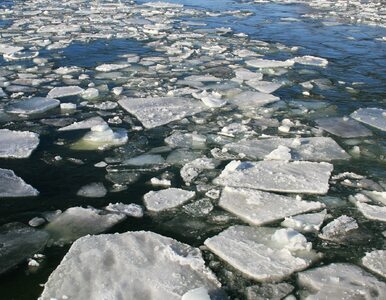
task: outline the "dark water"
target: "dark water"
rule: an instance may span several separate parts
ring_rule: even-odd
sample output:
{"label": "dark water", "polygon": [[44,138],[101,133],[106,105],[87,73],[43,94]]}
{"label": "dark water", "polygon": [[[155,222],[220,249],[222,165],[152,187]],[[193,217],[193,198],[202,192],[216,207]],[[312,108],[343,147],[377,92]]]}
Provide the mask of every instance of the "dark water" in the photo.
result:
{"label": "dark water", "polygon": [[[323,21],[301,17],[311,9],[303,5],[253,4],[222,0],[200,1],[181,1],[173,0],[169,2],[182,3],[189,7],[213,11],[236,10],[249,11],[254,14],[246,19],[235,16],[215,17],[189,21],[199,21],[207,23],[209,28],[222,27],[230,27],[237,32],[247,33],[253,38],[271,43],[281,43],[287,46],[299,46],[298,55],[310,55],[323,57],[329,60],[328,68],[319,71],[322,78],[328,78],[334,87],[323,92],[324,100],[337,107],[335,115],[346,116],[359,107],[376,107],[385,108],[386,94],[386,43],[375,39],[386,35],[386,29],[362,25],[350,25],[340,24],[328,26]],[[87,183],[104,180],[105,169],[97,169],[92,165],[115,153],[113,149],[102,154],[93,152],[71,152],[53,144],[57,138],[64,137],[76,140],[77,136],[73,134],[67,135],[48,130],[41,135],[41,143],[30,159],[22,160],[0,160],[0,167],[14,170],[16,174],[40,191],[40,195],[32,199],[2,199],[0,207],[0,224],[17,221],[26,223],[39,212],[78,206],[102,207],[111,202],[135,203],[142,204],[142,195],[152,188],[145,184],[148,179],[160,173],[151,174],[121,193],[109,193],[108,198],[96,199],[81,198],[74,196],[79,188]],[[158,54],[140,42],[131,40],[99,40],[88,44],[82,43],[74,43],[64,49],[43,52],[42,56],[50,57],[57,67],[64,66],[78,66],[91,69],[100,64],[114,62],[123,54],[136,53],[144,56]],[[46,256],[45,263],[36,273],[29,274],[26,265],[22,265],[0,278],[0,299],[36,299],[42,291],[40,284],[44,283],[69,248],[51,247],[43,252]],[[159,219],[146,216],[141,220],[130,219],[110,230],[112,232],[123,232],[129,230],[151,230],[177,239],[198,247],[206,237],[221,231],[221,226],[214,228],[198,237],[195,230],[189,231],[191,224],[182,217],[167,215]],[[357,218],[361,224],[370,234],[369,242],[354,249],[344,247],[326,248],[324,244],[316,239],[314,247],[327,255],[323,263],[334,261],[345,261],[356,262],[367,250],[384,247],[380,232],[386,230],[385,225],[366,220],[349,205],[335,211],[336,217],[346,212]],[[378,180],[386,178],[385,162],[368,156],[335,166],[336,172],[351,171]],[[61,161],[52,165],[43,164],[43,160],[52,161],[55,155],[80,158],[86,161],[85,166]],[[373,142],[379,154],[385,154],[386,145],[384,133],[374,130]],[[296,90],[291,87],[280,89],[277,94],[285,101],[295,100]],[[339,80],[348,83],[361,82],[354,96],[339,84]],[[157,139],[150,139],[143,149],[148,150],[162,144],[162,135],[166,136],[168,132],[164,132]],[[348,190],[331,190],[330,195],[345,199],[348,195]],[[280,53],[272,53],[272,58],[285,59],[287,54]],[[4,29],[10,21],[0,19],[0,29]],[[133,135],[128,143],[139,143],[139,136]],[[307,80],[307,74],[302,78],[293,78],[294,82],[301,82]],[[337,141],[345,150],[350,148],[337,137]],[[285,109],[282,116],[291,116],[293,112]],[[12,4],[10,2],[2,2],[0,6]]]}

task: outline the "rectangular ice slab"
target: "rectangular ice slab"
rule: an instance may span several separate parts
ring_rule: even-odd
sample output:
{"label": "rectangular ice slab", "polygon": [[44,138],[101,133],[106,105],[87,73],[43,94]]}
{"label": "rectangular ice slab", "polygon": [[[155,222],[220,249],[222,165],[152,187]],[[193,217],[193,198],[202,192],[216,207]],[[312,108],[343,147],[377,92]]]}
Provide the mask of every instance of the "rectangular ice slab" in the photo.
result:
{"label": "rectangular ice slab", "polygon": [[315,120],[318,126],[324,130],[332,134],[345,138],[349,138],[367,136],[371,136],[372,132],[364,126],[358,122],[352,119],[348,118],[330,117],[332,118],[323,118]]}
{"label": "rectangular ice slab", "polygon": [[318,194],[327,194],[329,187],[328,182],[334,165],[327,163],[299,162],[271,161],[249,162],[231,161],[225,168],[220,175],[214,181],[215,184],[225,186],[250,188],[268,191],[295,193]]}
{"label": "rectangular ice slab", "polygon": [[373,108],[360,108],[360,109],[351,114],[351,117],[358,121],[376,128],[383,131],[386,131],[386,111],[385,109]]}
{"label": "rectangular ice slab", "polygon": [[174,97],[150,98],[132,98],[124,97],[117,102],[127,111],[135,116],[148,129],[164,125],[174,121],[182,119],[187,116],[190,116],[207,109],[205,105],[194,99]]}
{"label": "rectangular ice slab", "polygon": [[245,140],[225,145],[225,148],[233,152],[246,154],[249,159],[264,159],[269,154],[280,146],[284,146],[290,149],[291,160],[327,161],[336,160],[343,160],[351,158],[331,137],[311,137],[309,138],[283,138],[261,139]]}
{"label": "rectangular ice slab", "polygon": [[0,158],[26,158],[30,156],[33,150],[35,150],[39,143],[39,135],[35,133],[27,131],[14,131],[6,129],[0,129]]}
{"label": "rectangular ice slab", "polygon": [[299,197],[290,197],[256,190],[248,189],[225,187],[222,192],[222,194],[219,202],[219,206],[241,218],[243,220],[254,225],[262,225],[282,219],[286,217],[302,213],[323,208],[324,204],[317,202],[304,201]]}

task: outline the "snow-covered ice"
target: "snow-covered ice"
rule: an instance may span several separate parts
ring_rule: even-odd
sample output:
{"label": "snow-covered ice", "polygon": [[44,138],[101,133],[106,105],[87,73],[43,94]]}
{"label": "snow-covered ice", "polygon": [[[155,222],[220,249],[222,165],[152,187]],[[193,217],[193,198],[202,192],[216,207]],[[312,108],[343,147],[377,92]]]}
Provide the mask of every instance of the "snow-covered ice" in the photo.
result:
{"label": "snow-covered ice", "polygon": [[47,97],[52,98],[59,98],[71,96],[74,96],[82,94],[84,91],[84,89],[83,89],[78,86],[64,86],[62,87],[56,87],[51,90],[50,91],[47,95]]}
{"label": "snow-covered ice", "polygon": [[184,165],[180,170],[180,174],[185,183],[185,184],[189,185],[205,170],[211,170],[216,168],[217,164],[217,162],[211,158],[203,157],[194,160],[185,164]]}
{"label": "snow-covered ice", "polygon": [[304,297],[304,299],[340,299],[344,300],[359,299],[376,299],[380,300],[386,298],[386,283],[380,281],[375,277],[357,266],[345,263],[336,263],[314,269],[304,271],[298,274],[298,284],[304,289],[308,290],[308,297]]}
{"label": "snow-covered ice", "polygon": [[11,102],[5,107],[5,112],[12,114],[22,114],[26,115],[37,114],[43,113],[48,111],[59,106],[60,105],[60,101],[56,99],[40,97],[33,97],[28,99]]}
{"label": "snow-covered ice", "polygon": [[95,182],[93,183],[88,184],[84,186],[83,186],[78,190],[77,195],[82,197],[97,198],[101,198],[107,195],[107,191],[104,185],[100,182]]}
{"label": "snow-covered ice", "polygon": [[16,175],[12,170],[4,169],[0,169],[0,198],[15,197],[27,197],[36,196],[40,193],[34,188],[28,184],[21,178]]}
{"label": "snow-covered ice", "polygon": [[386,250],[374,250],[374,251],[366,253],[366,254],[362,259],[361,261],[362,265],[371,271],[385,278],[386,278]]}
{"label": "snow-covered ice", "polygon": [[256,108],[268,104],[279,101],[281,99],[280,98],[270,94],[258,92],[248,91],[246,91],[227,99],[228,102],[237,106],[241,109],[247,109]]}
{"label": "snow-covered ice", "polygon": [[182,189],[176,188],[168,188],[168,189],[157,191],[150,191],[144,195],[144,203],[147,209],[153,212],[157,212],[177,207],[177,206],[181,205],[195,197],[195,192],[191,191],[187,191]]}
{"label": "snow-covered ice", "polygon": [[259,68],[285,68],[293,66],[294,62],[295,61],[289,60],[283,61],[273,60],[269,60],[260,58],[256,58],[256,59],[247,60],[245,61],[247,65],[252,67]]}
{"label": "snow-covered ice", "polygon": [[355,204],[359,211],[367,218],[371,220],[386,222],[386,206],[370,205],[372,204],[363,203],[359,201],[358,200]]}
{"label": "snow-covered ice", "polygon": [[41,300],[60,299],[64,296],[74,300],[93,299],[117,299],[156,300],[160,299],[179,300],[188,292],[197,288],[206,288],[212,300],[226,299],[225,295],[220,289],[220,284],[213,273],[205,265],[200,250],[179,242],[173,239],[150,232],[141,231],[119,234],[92,236],[81,238],[74,243],[58,267],[50,276],[41,295]]}
{"label": "snow-covered ice", "polygon": [[39,134],[27,131],[16,131],[5,129],[0,129],[0,158],[28,158],[31,154],[37,147],[39,144]]}
{"label": "snow-covered ice", "polygon": [[268,191],[294,193],[317,194],[327,194],[329,187],[328,182],[333,169],[333,165],[326,163],[298,162],[272,161],[249,162],[231,161],[225,168],[219,176],[214,181],[215,184],[225,186],[250,188]]}
{"label": "snow-covered ice", "polygon": [[331,241],[336,242],[341,242],[346,240],[352,233],[356,231],[359,227],[355,219],[345,215],[343,215],[335,219],[322,228],[322,232],[319,235],[320,238]]}
{"label": "snow-covered ice", "polygon": [[351,158],[331,137],[310,137],[308,138],[280,138],[258,139],[247,139],[231,143],[224,146],[227,150],[240,154],[245,154],[250,159],[264,159],[279,147],[282,146],[286,147],[290,149],[290,159],[288,155],[283,156],[282,160],[296,160],[319,161],[343,160]]}
{"label": "snow-covered ice", "polygon": [[132,204],[116,203],[111,203],[103,209],[112,212],[123,214],[127,216],[139,218],[143,217],[144,213],[144,211],[143,207],[137,204],[131,203]]}
{"label": "snow-covered ice", "polygon": [[318,254],[312,250],[312,244],[307,242],[306,238],[301,234],[291,229],[279,229],[264,227],[251,227],[238,225],[230,227],[218,235],[206,240],[205,245],[215,254],[248,277],[260,282],[269,282],[280,281],[288,277],[293,273],[307,268],[312,262],[318,258]]}
{"label": "snow-covered ice", "polygon": [[100,117],[98,116],[95,117],[92,117],[81,121],[75,122],[74,123],[64,127],[58,129],[58,131],[69,131],[73,130],[90,129],[95,126],[104,125],[108,124]]}
{"label": "snow-covered ice", "polygon": [[306,214],[297,215],[297,216],[286,217],[284,221],[281,224],[282,226],[292,228],[300,232],[315,232],[313,233],[319,232],[320,228],[322,225],[327,215],[327,211],[323,210],[322,212]]}
{"label": "snow-covered ice", "polygon": [[207,109],[205,105],[195,99],[171,97],[157,98],[133,98],[121,97],[123,98],[117,102],[127,111],[137,117],[145,127],[149,129],[167,124],[173,121],[179,120],[185,117],[190,116]]}
{"label": "snow-covered ice", "polygon": [[219,202],[219,206],[241,218],[243,220],[253,225],[261,225],[274,222],[283,218],[294,215],[323,208],[325,205],[319,202],[305,201],[297,197],[291,197],[265,192],[256,190],[248,189],[225,187],[221,193],[221,197]]}

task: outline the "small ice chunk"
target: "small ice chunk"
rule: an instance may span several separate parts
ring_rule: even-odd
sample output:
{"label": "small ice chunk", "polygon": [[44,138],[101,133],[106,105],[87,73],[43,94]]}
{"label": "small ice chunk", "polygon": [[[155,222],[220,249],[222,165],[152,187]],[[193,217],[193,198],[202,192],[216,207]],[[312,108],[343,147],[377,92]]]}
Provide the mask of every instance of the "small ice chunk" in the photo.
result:
{"label": "small ice chunk", "polygon": [[82,197],[97,198],[102,198],[106,196],[107,192],[107,191],[103,183],[99,182],[95,182],[95,183],[88,184],[82,187],[78,190],[77,195]]}
{"label": "small ice chunk", "polygon": [[219,202],[219,206],[228,211],[236,215],[245,221],[253,225],[262,225],[274,222],[289,216],[320,209],[324,207],[324,204],[317,202],[304,201],[299,197],[290,197],[256,190],[239,188],[225,187],[222,192],[221,197]]}
{"label": "small ice chunk", "polygon": [[384,206],[386,206],[386,192],[370,191],[362,191],[363,194],[368,197],[372,200],[381,204]]}
{"label": "small ice chunk", "polygon": [[32,228],[20,223],[8,223],[0,227],[0,274],[4,273],[31,257],[35,254],[43,250],[48,240],[49,236],[47,232]]}
{"label": "small ice chunk", "polygon": [[370,270],[371,271],[378,274],[383,277],[386,278],[386,250],[377,250],[370,252],[366,253],[365,257],[363,257],[361,261],[363,266]]}
{"label": "small ice chunk", "polygon": [[357,266],[345,263],[336,263],[305,271],[298,274],[298,283],[301,288],[308,290],[310,295],[307,299],[386,299],[386,284],[380,281],[373,276]]}
{"label": "small ice chunk", "polygon": [[332,118],[324,118],[315,120],[315,121],[319,127],[332,134],[345,138],[351,138],[358,137],[371,136],[372,132],[358,122],[352,119],[348,118],[330,117]]}
{"label": "small ice chunk", "polygon": [[6,129],[0,129],[0,158],[28,158],[31,154],[37,147],[39,144],[39,135],[35,133],[27,131],[14,131]]}
{"label": "small ice chunk", "polygon": [[[219,234],[205,241],[205,245],[214,253],[248,277],[260,282],[265,282],[280,281],[288,277],[293,273],[307,268],[312,262],[318,258],[318,254],[311,249],[312,244],[307,242],[303,235],[293,230],[262,227],[232,226]],[[280,239],[285,236],[285,240]]]}
{"label": "small ice chunk", "polygon": [[49,232],[55,244],[64,244],[69,243],[83,236],[90,234],[97,234],[105,231],[126,218],[124,214],[111,213],[93,208],[71,207],[55,218],[50,223],[45,226],[45,230]]}
{"label": "small ice chunk", "polygon": [[56,87],[51,90],[50,91],[47,96],[47,97],[52,98],[59,98],[71,96],[74,96],[82,94],[84,91],[84,89],[83,89],[78,86],[65,86],[63,87]]}
{"label": "small ice chunk", "polygon": [[206,144],[206,137],[203,135],[196,133],[183,133],[179,131],[174,131],[170,136],[165,139],[165,143],[166,143],[171,146],[175,147],[186,148],[199,148],[197,149],[205,148]]}
{"label": "small ice chunk", "polygon": [[60,106],[61,110],[75,110],[77,107],[78,106],[74,103],[61,103]]}
{"label": "small ice chunk", "polygon": [[27,197],[36,196],[40,193],[30,185],[24,182],[24,180],[16,175],[12,170],[6,169],[0,169],[0,198],[17,197]]}
{"label": "small ice chunk", "polygon": [[95,88],[88,88],[81,93],[81,97],[84,99],[88,100],[92,100],[98,98],[99,94],[99,90]]}
{"label": "small ice chunk", "polygon": [[129,204],[117,203],[113,204],[111,203],[103,209],[112,212],[123,214],[127,216],[138,218],[139,218],[143,217],[144,213],[142,206],[133,203]]}
{"label": "small ice chunk", "polygon": [[95,126],[102,125],[106,125],[107,123],[101,117],[97,116],[98,117],[92,117],[88,119],[82,121],[76,122],[70,125],[63,127],[57,130],[62,131],[80,130],[83,129],[90,129]]}
{"label": "small ice chunk", "polygon": [[195,197],[195,192],[183,190],[178,188],[168,188],[168,189],[157,191],[151,191],[144,195],[144,203],[147,209],[153,212],[157,212],[169,209],[174,208],[185,203],[191,199]]}
{"label": "small ice chunk", "polygon": [[323,210],[323,211],[318,213],[304,214],[291,217],[286,217],[284,221],[281,224],[282,226],[292,228],[300,232],[315,232],[313,233],[319,232],[320,228],[322,225],[327,214],[327,210]]}
{"label": "small ice chunk", "polygon": [[256,285],[247,287],[246,290],[246,300],[281,300],[283,299],[288,300],[286,296],[291,293],[294,289],[292,285],[282,282],[284,283],[270,284],[263,284],[260,286]]}
{"label": "small ice chunk", "polygon": [[95,71],[105,72],[109,72],[118,70],[126,68],[130,66],[130,64],[103,64],[101,65],[100,65],[95,68],[97,70]]}
{"label": "small ice chunk", "polygon": [[262,80],[263,78],[263,73],[253,72],[247,69],[241,68],[235,70],[235,74],[236,78],[244,81],[255,80]]}
{"label": "small ice chunk", "polygon": [[164,164],[165,163],[165,159],[160,155],[156,154],[145,154],[132,158],[128,159],[123,162],[123,165],[136,166],[156,165]]}
{"label": "small ice chunk", "polygon": [[257,80],[249,80],[245,83],[249,86],[262,93],[264,93],[269,94],[274,92],[282,86],[281,84],[267,81]]}
{"label": "small ice chunk", "polygon": [[11,102],[5,107],[5,112],[13,114],[24,114],[26,115],[43,113],[59,106],[61,101],[55,99],[40,97],[33,97],[31,98],[19,101]]}
{"label": "small ice chunk", "polygon": [[278,148],[277,148],[268,154],[263,158],[266,160],[282,160],[287,161],[291,160],[292,156],[291,155],[291,149],[285,146],[279,145]]}
{"label": "small ice chunk", "polygon": [[386,131],[386,111],[385,109],[375,108],[361,108],[351,114],[351,117],[356,120],[363,123],[383,131]]}
{"label": "small ice chunk", "polygon": [[207,289],[203,287],[201,287],[189,291],[184,294],[181,299],[182,300],[211,300],[211,298],[208,293]]}
{"label": "small ice chunk", "polygon": [[211,300],[227,300],[225,293],[221,291],[220,284],[213,273],[206,267],[200,250],[167,237],[151,232],[139,231],[141,232],[128,232],[121,234],[110,234],[84,237],[74,243],[58,267],[50,276],[41,296],[41,300],[59,299],[64,295],[71,299],[116,299],[117,295],[122,295],[122,299],[149,300],[181,300],[182,296],[195,288],[206,288]]}
{"label": "small ice chunk", "polygon": [[[247,139],[225,145],[225,148],[233,152],[245,154],[249,159],[264,159],[274,151],[275,156],[278,160],[281,156],[275,154],[283,154],[283,161],[288,159],[295,160],[320,161],[343,160],[351,158],[331,137],[310,137],[308,138],[281,138],[259,139]],[[286,148],[290,149],[291,156],[285,154]],[[280,149],[278,147],[286,147]]]}
{"label": "small ice chunk", "polygon": [[355,204],[358,209],[367,219],[379,221],[386,222],[386,206],[382,206],[372,205],[358,201]]}
{"label": "small ice chunk", "polygon": [[171,185],[171,181],[167,179],[159,179],[155,177],[153,177],[152,179],[151,177],[150,183],[154,186],[159,186],[170,187]]}
{"label": "small ice chunk", "polygon": [[131,98],[123,97],[118,102],[124,109],[138,118],[145,127],[149,129],[167,124],[173,121],[180,120],[188,116],[190,116],[207,109],[207,107],[200,102],[194,99],[173,97],[155,98]]}
{"label": "small ice chunk", "polygon": [[208,96],[206,97],[202,97],[201,100],[205,105],[211,108],[217,108],[222,107],[228,102],[225,100],[214,97]]}
{"label": "small ice chunk", "polygon": [[257,68],[285,68],[293,66],[294,62],[295,61],[289,60],[284,61],[270,60],[258,58],[255,59],[247,60],[245,63],[249,66]]}
{"label": "small ice chunk", "polygon": [[211,170],[216,168],[217,163],[212,159],[211,158],[203,157],[204,158],[199,158],[187,163],[181,168],[180,173],[181,176],[186,184],[189,185],[196,178],[205,170]]}
{"label": "small ice chunk", "polygon": [[310,65],[314,66],[325,67],[328,65],[328,60],[323,58],[313,56],[305,55],[307,56],[296,57],[292,59],[291,60],[295,63],[306,65]]}
{"label": "small ice chunk", "polygon": [[335,242],[340,242],[346,239],[348,235],[352,234],[351,233],[359,228],[357,223],[355,219],[352,218],[345,215],[343,215],[338,218],[334,220],[329,223],[324,227],[323,228],[321,234],[319,234],[319,237],[323,239],[328,240]]}
{"label": "small ice chunk", "polygon": [[195,217],[200,217],[208,215],[214,208],[214,207],[211,201],[207,198],[204,198],[188,204],[183,207],[184,211],[191,215]]}
{"label": "small ice chunk", "polygon": [[215,184],[225,186],[250,188],[268,191],[294,193],[317,194],[327,194],[329,187],[328,182],[333,169],[333,165],[326,163],[298,162],[272,161],[249,162],[231,161],[225,168],[220,175],[214,181]]}
{"label": "small ice chunk", "polygon": [[44,218],[36,217],[34,218],[30,220],[29,220],[28,224],[32,227],[38,227],[44,224],[47,221]]}
{"label": "small ice chunk", "polygon": [[5,44],[1,43],[3,44],[0,44],[0,53],[3,54],[11,54],[17,52],[18,52],[24,49],[23,47],[15,46]]}

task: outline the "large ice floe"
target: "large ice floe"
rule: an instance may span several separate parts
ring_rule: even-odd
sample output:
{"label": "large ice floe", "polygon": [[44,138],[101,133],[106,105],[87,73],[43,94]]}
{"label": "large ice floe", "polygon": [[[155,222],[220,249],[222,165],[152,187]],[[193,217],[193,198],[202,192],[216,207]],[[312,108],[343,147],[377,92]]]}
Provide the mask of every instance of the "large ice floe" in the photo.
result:
{"label": "large ice floe", "polygon": [[363,137],[372,135],[372,132],[364,126],[358,122],[352,119],[345,117],[341,118],[337,117],[332,117],[328,118],[324,118],[315,120],[318,126],[324,130],[330,133],[344,138]]}
{"label": "large ice floe", "polygon": [[36,133],[25,131],[16,131],[5,129],[0,129],[0,158],[28,158],[35,149],[36,149],[39,144],[39,135]]}
{"label": "large ice floe", "polygon": [[105,211],[92,208],[72,207],[63,212],[46,225],[45,230],[50,233],[52,242],[56,244],[61,244],[70,243],[83,236],[90,234],[96,234],[104,232],[116,224],[122,221],[126,218],[126,215],[119,213],[112,213]]}
{"label": "large ice floe", "polygon": [[280,147],[287,147],[289,155],[276,156],[276,160],[295,160],[318,161],[322,161],[343,160],[351,158],[332,138],[326,137],[311,137],[309,138],[280,138],[258,139],[251,139],[243,140],[225,145],[224,148],[233,152],[245,155],[247,158],[255,160],[267,158],[274,151]]}
{"label": "large ice floe", "polygon": [[247,162],[233,161],[229,163],[218,177],[214,179],[214,184],[233,187],[242,187],[268,191],[293,193],[316,194],[327,194],[329,187],[328,181],[334,166],[328,163],[298,162],[274,161]]}
{"label": "large ice floe", "polygon": [[34,188],[28,184],[21,178],[16,175],[12,170],[4,169],[0,169],[0,198],[17,197],[27,197],[36,196],[40,193]]}
{"label": "large ice floe", "polygon": [[33,98],[11,102],[5,107],[5,112],[12,114],[18,114],[27,115],[43,113],[59,106],[60,101],[55,99],[50,98],[36,97],[31,97]]}
{"label": "large ice floe", "polygon": [[307,268],[311,263],[319,258],[319,255],[312,249],[312,245],[303,235],[292,229],[280,229],[264,227],[251,227],[238,225],[229,228],[222,232],[218,235],[206,240],[205,245],[214,253],[226,262],[248,277],[261,282],[271,282],[280,281],[288,277],[293,273]]}
{"label": "large ice floe", "polygon": [[361,108],[351,114],[351,117],[358,121],[378,129],[384,131],[386,131],[386,111],[385,109],[375,108]]}
{"label": "large ice floe", "polygon": [[372,275],[366,272],[358,266],[344,263],[337,263],[305,271],[298,274],[298,284],[307,291],[303,295],[302,299],[342,299],[346,300],[353,299],[385,299],[386,295],[386,283],[382,282]]}
{"label": "large ice floe", "polygon": [[[76,241],[55,271],[50,275],[40,299],[44,300],[65,298],[70,299],[136,299],[140,300],[173,299],[179,300],[186,294],[193,290],[200,288],[205,289],[213,300],[226,299],[225,295],[220,288],[220,284],[213,273],[205,265],[200,250],[179,242],[173,239],[150,232],[129,232],[121,234],[91,236],[82,238]],[[189,299],[186,295],[185,299]]]}
{"label": "large ice floe", "polygon": [[179,120],[187,116],[193,115],[206,109],[206,107],[195,99],[174,97],[154,98],[131,98],[123,97],[118,103],[127,111],[135,116],[147,128],[152,128],[167,124],[173,121]]}
{"label": "large ice floe", "polygon": [[47,232],[38,230],[22,224],[23,223],[9,223],[0,227],[0,274],[4,273],[19,264],[31,257],[35,254],[43,250],[48,240],[49,236]]}
{"label": "large ice floe", "polygon": [[225,187],[222,192],[219,202],[219,206],[241,218],[243,220],[254,225],[261,225],[277,221],[286,217],[323,208],[325,205],[319,202],[304,201],[299,197],[291,197],[265,192],[256,190],[248,189]]}
{"label": "large ice floe", "polygon": [[157,212],[173,208],[183,204],[191,199],[195,196],[195,192],[191,191],[187,191],[182,189],[176,188],[168,188],[168,189],[157,191],[151,191],[144,195],[144,203],[147,209],[153,212]]}

